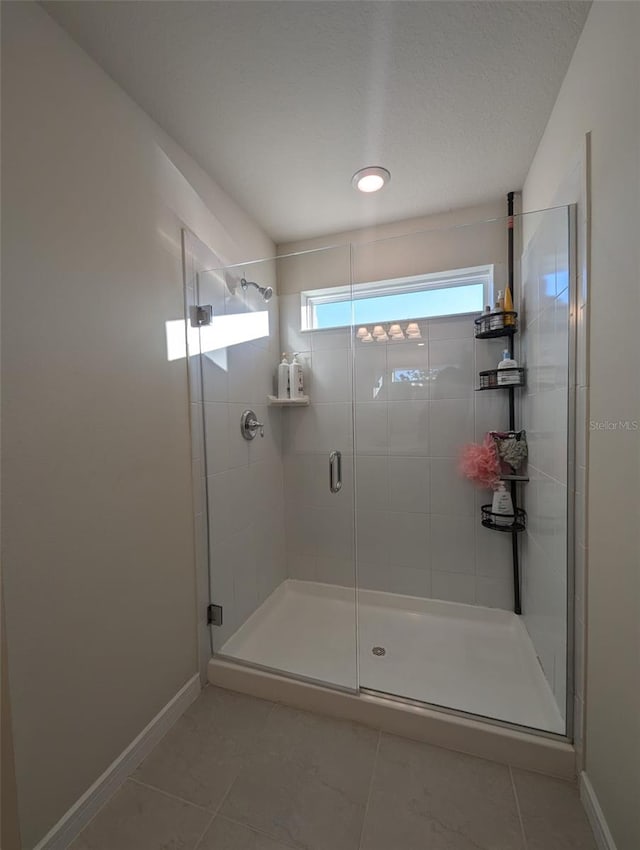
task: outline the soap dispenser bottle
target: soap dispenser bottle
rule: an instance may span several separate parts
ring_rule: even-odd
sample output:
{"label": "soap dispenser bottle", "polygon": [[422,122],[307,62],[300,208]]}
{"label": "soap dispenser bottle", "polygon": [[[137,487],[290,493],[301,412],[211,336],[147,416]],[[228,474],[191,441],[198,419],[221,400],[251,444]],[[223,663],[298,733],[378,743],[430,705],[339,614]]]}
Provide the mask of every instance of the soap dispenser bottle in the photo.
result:
{"label": "soap dispenser bottle", "polygon": [[278,385],[278,399],[286,399],[290,397],[290,364],[288,363],[286,353],[282,352],[282,360],[278,367],[277,383]]}
{"label": "soap dispenser bottle", "polygon": [[510,494],[502,482],[494,492],[492,504],[492,519],[496,525],[511,525],[514,520],[514,511],[512,499]]}
{"label": "soap dispenser bottle", "polygon": [[289,367],[290,380],[290,397],[293,399],[301,399],[304,395],[304,387],[303,368],[297,358],[297,353],[294,352],[292,361]]}
{"label": "soap dispenser bottle", "polygon": [[520,377],[519,372],[513,370],[517,369],[518,365],[516,360],[511,358],[509,350],[505,349],[503,352],[503,358],[498,365],[497,382],[498,386],[516,385],[520,383]]}

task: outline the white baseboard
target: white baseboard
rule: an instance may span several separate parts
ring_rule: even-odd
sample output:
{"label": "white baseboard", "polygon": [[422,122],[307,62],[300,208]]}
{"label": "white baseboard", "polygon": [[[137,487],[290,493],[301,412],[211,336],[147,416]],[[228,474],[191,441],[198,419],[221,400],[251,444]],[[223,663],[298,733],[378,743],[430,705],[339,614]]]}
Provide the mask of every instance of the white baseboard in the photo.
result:
{"label": "white baseboard", "polygon": [[63,816],[36,846],[33,850],[64,850],[79,834],[100,809],[139,765],[199,694],[201,689],[200,678],[196,673],[160,711],[143,730]]}
{"label": "white baseboard", "polygon": [[579,778],[580,795],[582,803],[593,831],[598,850],[617,850],[615,842],[607,824],[606,820],[592,785],[586,773],[582,771]]}

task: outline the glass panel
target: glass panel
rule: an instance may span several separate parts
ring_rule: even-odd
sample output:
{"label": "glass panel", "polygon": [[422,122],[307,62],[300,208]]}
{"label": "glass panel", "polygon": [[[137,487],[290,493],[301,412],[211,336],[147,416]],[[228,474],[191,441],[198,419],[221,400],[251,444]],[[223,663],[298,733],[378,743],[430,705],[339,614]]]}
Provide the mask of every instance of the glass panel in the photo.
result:
{"label": "glass panel", "polygon": [[[524,287],[516,292],[516,309],[527,311],[522,334],[516,334],[514,357],[529,368],[529,388],[477,393],[479,371],[497,368],[507,339],[474,339],[474,316],[426,317],[419,310],[407,319],[414,332],[409,336],[404,323],[376,328],[356,329],[354,340],[354,409],[360,687],[555,733],[565,733],[566,645],[566,504],[568,333],[568,244],[567,209],[529,216],[523,260]],[[353,287],[361,282],[444,272],[464,266],[492,265],[495,293],[506,286],[507,221],[499,220],[352,246]],[[515,484],[517,502],[530,511],[529,529],[519,537],[524,616],[514,614],[512,536],[480,525],[480,505],[492,502],[492,492],[477,488],[459,473],[459,455],[464,444],[481,443],[489,430],[509,430],[509,392],[516,401],[515,428],[525,427],[530,437],[530,484]]]}
{"label": "glass panel", "polygon": [[[445,278],[456,270],[485,268],[484,301],[490,305],[507,283],[507,219],[301,253],[224,268],[195,248],[187,258],[187,306],[211,305],[212,323],[188,332],[192,385],[196,519],[207,545],[211,602],[223,608],[223,624],[210,627],[214,654],[348,690],[361,688],[562,735],[571,728],[566,708],[573,701],[567,651],[573,556],[573,411],[575,395],[569,210],[560,208],[516,217],[515,305],[519,322],[510,353],[527,372],[526,386],[479,393],[478,373],[496,368],[511,338],[475,338],[475,312],[450,316],[426,316],[422,300],[399,320],[366,319],[358,314],[359,284],[378,285],[378,292],[393,296],[394,281]],[[480,507],[492,504],[493,491],[475,485],[460,473],[460,451],[467,444],[481,445],[489,431],[527,430],[529,465],[500,471],[523,480],[508,485],[517,506],[528,513],[527,529],[516,537],[523,616],[514,614],[514,536],[481,525]],[[279,401],[276,376],[281,352],[296,353],[304,374],[304,399]],[[309,305],[333,300],[349,308],[350,325],[305,331]],[[255,439],[244,441],[239,424],[247,409],[255,413]]]}
{"label": "glass panel", "polygon": [[575,426],[571,413],[575,400],[574,360],[572,353],[575,291],[571,285],[570,209],[560,208],[528,214],[522,217],[522,277],[521,286],[523,309],[521,356],[528,369],[527,387],[521,394],[523,422],[527,424],[530,480],[525,493],[528,522],[527,532],[522,536],[522,566],[523,620],[562,718],[562,728],[569,724],[573,700],[573,687],[568,668],[568,631],[573,600],[569,596],[569,577],[573,562],[573,530],[569,522],[574,488],[573,437]]}
{"label": "glass panel", "polygon": [[[351,690],[357,689],[353,493],[353,434],[351,396],[351,329],[328,335],[322,332],[304,333],[301,329],[300,291],[312,285],[327,286],[335,280],[350,285],[349,245],[339,248],[199,272],[199,303],[213,306],[212,324],[200,330],[209,539],[211,602],[223,607],[223,623],[211,627],[214,653],[265,668]],[[310,398],[309,406],[278,401],[277,372],[282,350],[290,357],[294,350],[303,370],[304,394]],[[241,419],[250,409],[258,422],[249,441],[241,433]],[[330,491],[330,453],[335,452],[332,471],[335,492]]]}

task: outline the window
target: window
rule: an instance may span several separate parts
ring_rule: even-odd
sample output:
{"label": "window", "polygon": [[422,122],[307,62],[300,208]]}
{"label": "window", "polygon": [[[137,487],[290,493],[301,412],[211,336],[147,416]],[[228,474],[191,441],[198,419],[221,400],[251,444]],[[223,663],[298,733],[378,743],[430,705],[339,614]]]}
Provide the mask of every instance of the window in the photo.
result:
{"label": "window", "polygon": [[493,266],[483,266],[438,273],[381,281],[302,292],[301,297],[302,330],[318,330],[368,324],[450,316],[469,313],[481,313],[485,304],[492,304]]}

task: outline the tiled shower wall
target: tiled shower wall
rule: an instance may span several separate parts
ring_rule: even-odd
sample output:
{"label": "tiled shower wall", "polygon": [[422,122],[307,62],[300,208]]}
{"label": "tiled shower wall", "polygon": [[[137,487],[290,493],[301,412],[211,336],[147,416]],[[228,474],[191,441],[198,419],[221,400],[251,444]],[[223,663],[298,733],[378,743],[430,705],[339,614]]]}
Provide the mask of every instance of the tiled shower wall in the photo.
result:
{"label": "tiled shower wall", "polygon": [[[198,570],[199,581],[210,571],[214,603],[223,605],[224,625],[213,630],[214,650],[219,650],[224,643],[286,577],[281,418],[282,411],[267,407],[267,395],[273,392],[273,367],[277,360],[279,344],[279,319],[276,295],[267,305],[253,288],[244,294],[238,285],[241,272],[231,273],[205,272],[199,274],[199,297],[193,284],[186,287],[187,306],[195,303],[212,305],[215,316],[266,310],[269,315],[269,337],[255,340],[200,354],[190,351],[191,408],[196,536],[200,561],[207,564]],[[240,417],[245,408],[251,408],[265,425],[265,437],[248,442],[240,434]],[[261,285],[276,287],[273,264],[264,263],[255,273]],[[186,277],[195,284],[196,259],[192,259],[192,275]],[[208,598],[208,588],[200,588],[199,596]],[[192,346],[198,330],[190,332]],[[208,268],[216,262],[209,257]]]}
{"label": "tiled shower wall", "polygon": [[563,717],[565,712],[567,663],[567,580],[569,377],[569,236],[567,207],[525,216],[525,245],[522,262],[523,315],[522,356],[527,369],[527,388],[522,400],[522,418],[528,434],[530,482],[523,493],[528,517],[528,527],[522,541],[522,583],[524,620]]}
{"label": "tiled shower wall", "polygon": [[[354,538],[357,532],[358,586],[403,594],[512,609],[513,593],[510,538],[482,528],[479,519],[479,505],[492,499],[490,493],[478,491],[457,472],[458,454],[463,443],[482,439],[487,430],[508,427],[507,395],[500,392],[475,393],[478,370],[496,367],[503,347],[501,341],[474,341],[472,316],[421,321],[422,338],[419,342],[355,343],[352,367],[351,330],[300,332],[300,292],[280,296],[283,349],[302,352],[311,407],[283,410],[283,421],[288,575],[295,578],[354,586]],[[322,266],[332,271],[320,278],[309,264],[318,258],[297,258],[295,272],[305,288],[349,281],[348,257],[337,253],[323,257]],[[343,490],[336,495],[329,492],[328,454],[333,448],[343,451]],[[392,380],[398,369],[420,369],[428,378],[422,387]],[[405,272],[397,258],[392,265],[387,252],[386,264],[389,275]],[[355,442],[355,495],[353,491],[353,438]]]}

